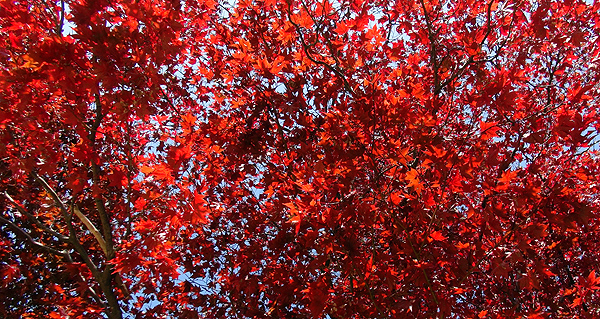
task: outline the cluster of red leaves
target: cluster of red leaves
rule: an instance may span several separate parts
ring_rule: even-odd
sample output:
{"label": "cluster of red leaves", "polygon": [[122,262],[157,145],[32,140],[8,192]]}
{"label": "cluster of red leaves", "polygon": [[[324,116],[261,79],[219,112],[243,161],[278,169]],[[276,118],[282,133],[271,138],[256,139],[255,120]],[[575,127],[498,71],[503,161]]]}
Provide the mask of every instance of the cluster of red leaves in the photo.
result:
{"label": "cluster of red leaves", "polygon": [[272,318],[600,317],[600,255],[599,110],[600,94],[600,5],[578,1],[333,1],[280,0],[179,2],[98,0],[46,3],[27,1],[0,1],[0,208],[0,293],[5,317],[143,317]]}

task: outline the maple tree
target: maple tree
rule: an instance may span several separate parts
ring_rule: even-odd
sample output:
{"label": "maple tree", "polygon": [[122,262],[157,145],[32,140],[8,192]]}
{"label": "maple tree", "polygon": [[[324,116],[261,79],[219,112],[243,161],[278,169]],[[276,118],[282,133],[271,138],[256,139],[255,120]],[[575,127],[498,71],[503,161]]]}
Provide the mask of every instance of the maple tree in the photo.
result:
{"label": "maple tree", "polygon": [[347,318],[600,317],[600,182],[599,133],[600,70],[600,2],[570,1],[362,1],[258,0],[185,2],[80,0],[62,1],[0,1],[0,241],[0,317],[112,318],[139,317],[258,318]]}

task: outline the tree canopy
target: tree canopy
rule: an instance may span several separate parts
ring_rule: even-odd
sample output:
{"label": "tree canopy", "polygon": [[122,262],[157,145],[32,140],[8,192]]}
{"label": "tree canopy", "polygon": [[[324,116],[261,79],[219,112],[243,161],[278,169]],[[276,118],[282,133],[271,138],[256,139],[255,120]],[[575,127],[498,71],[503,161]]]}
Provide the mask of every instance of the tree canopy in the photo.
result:
{"label": "tree canopy", "polygon": [[245,0],[163,1],[141,0],[2,0],[0,12],[0,318],[508,318],[591,318],[600,316],[600,152],[600,3],[596,1],[450,0]]}

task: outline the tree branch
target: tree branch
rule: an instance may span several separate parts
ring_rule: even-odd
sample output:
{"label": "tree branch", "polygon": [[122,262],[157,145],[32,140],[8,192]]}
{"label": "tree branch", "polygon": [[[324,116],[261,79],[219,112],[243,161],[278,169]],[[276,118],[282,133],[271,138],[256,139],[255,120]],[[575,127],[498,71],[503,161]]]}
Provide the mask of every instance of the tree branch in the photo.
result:
{"label": "tree branch", "polygon": [[65,14],[65,1],[63,0],[61,0],[61,9],[60,13],[59,22],[57,26],[57,32],[60,37],[62,37],[63,28],[64,24]]}
{"label": "tree branch", "polygon": [[[101,195],[94,188],[93,192],[95,207],[100,219],[102,230],[102,237],[96,228],[96,240],[103,237],[104,243],[104,251],[107,262],[115,257],[115,253],[112,236],[112,229],[106,207]],[[107,316],[111,319],[118,319],[122,318],[122,311],[112,285],[112,264],[106,263],[103,271],[101,273],[96,267],[97,276],[95,276],[104,294],[108,304],[108,308],[106,312]],[[98,129],[104,116],[102,112],[102,104],[98,93],[95,97],[96,111],[96,117],[89,133],[89,140],[92,142],[92,146],[95,150],[96,134]],[[100,168],[96,162],[92,159],[91,164],[93,187],[100,189]],[[121,285],[124,294],[128,295],[127,288]],[[103,243],[99,240],[100,246]],[[120,284],[123,281],[119,278]]]}
{"label": "tree branch", "polygon": [[48,252],[58,256],[62,256],[64,257],[67,252],[63,250],[58,250],[47,246],[35,240],[26,232],[18,226],[11,221],[0,216],[0,221],[10,227],[14,231],[16,235],[23,238],[30,244],[35,247],[37,247],[47,251]]}
{"label": "tree branch", "polygon": [[60,209],[63,216],[68,223],[70,220],[70,216],[67,208],[65,204],[59,197],[55,190],[40,176],[36,173],[34,173],[36,172],[32,173],[34,177],[50,195],[56,204]]}
{"label": "tree branch", "polygon": [[96,239],[105,254],[106,256],[107,254],[107,250],[106,243],[102,236],[97,229],[91,222],[79,209],[75,204],[73,207],[74,214],[75,213],[87,228],[93,235]]}
{"label": "tree branch", "polygon": [[432,66],[434,75],[434,90],[435,94],[438,94],[440,90],[438,63],[437,62],[437,50],[436,41],[431,22],[429,18],[429,13],[427,12],[424,0],[420,0],[420,2],[423,12],[426,23],[427,30],[428,34],[428,38],[430,42],[430,62]]}
{"label": "tree branch", "polygon": [[28,219],[34,223],[44,231],[49,234],[55,237],[63,242],[68,242],[68,237],[61,234],[53,230],[44,224],[32,214],[30,213],[23,207],[14,200],[9,194],[5,192],[4,195],[19,212],[27,217]]}
{"label": "tree branch", "polygon": [[[102,199],[101,194],[96,194],[95,189],[93,193],[96,209],[100,219],[102,230],[103,239],[105,242],[105,250],[104,251],[108,260],[112,259],[115,255],[112,237],[112,230],[104,202]],[[102,105],[99,94],[95,94],[95,103],[96,117],[89,133],[89,138],[93,147],[95,143],[95,137],[98,129],[104,116],[102,112]],[[91,163],[92,175],[93,184],[98,188],[100,188],[100,168],[93,159]]]}
{"label": "tree branch", "polygon": [[[113,243],[112,238],[112,229],[108,215],[106,209],[104,202],[101,197],[101,194],[94,194],[94,198],[95,206],[100,218],[102,229],[102,234],[104,238],[105,242],[105,253],[108,260],[112,259],[115,255]],[[98,188],[100,183],[99,172],[100,170],[97,164],[93,163],[92,164],[93,182]]]}
{"label": "tree branch", "polygon": [[317,60],[313,57],[309,51],[310,47],[305,41],[302,31],[301,27],[293,21],[291,14],[291,4],[289,0],[288,1],[288,19],[291,24],[295,27],[296,31],[299,35],[300,40],[303,48],[304,53],[305,53],[310,61],[318,65],[322,65],[331,71],[339,77],[342,81],[345,89],[353,95],[356,95],[346,78],[344,74],[341,73],[338,69],[331,65],[323,61]]}
{"label": "tree branch", "polygon": [[[437,65],[434,64],[434,80],[436,85],[434,91],[437,96],[440,93],[442,89],[451,83],[459,77],[463,73],[465,69],[475,61],[475,58],[472,54],[462,65],[461,67],[448,78],[441,83],[438,83]],[[483,37],[479,44],[480,47],[485,42],[492,30],[491,23],[491,10],[494,0],[492,0],[487,4],[486,17],[486,32]],[[426,19],[428,26],[429,33],[431,29],[429,25],[429,21],[426,14]],[[423,0],[421,0],[423,6],[423,10],[425,13],[425,8]],[[433,54],[436,52],[432,49]],[[480,60],[476,62],[484,62]],[[430,42],[432,38],[430,35]]]}
{"label": "tree branch", "polygon": [[[66,220],[69,231],[69,241],[85,263],[100,286],[107,300],[108,306],[109,308],[106,313],[110,319],[118,319],[122,318],[122,312],[120,306],[112,288],[111,281],[112,277],[110,264],[106,265],[105,269],[101,272],[91,259],[85,248],[82,246],[77,237],[75,228],[74,228],[68,211],[63,201],[59,197],[55,190],[51,188],[45,180],[37,174],[33,173],[35,178],[51,196],[55,202],[57,206],[59,206]],[[114,250],[112,251],[113,257],[107,256],[107,259],[114,257]]]}
{"label": "tree branch", "polygon": [[[423,261],[419,253],[415,248],[412,242],[410,234],[407,229],[395,215],[393,217],[397,225],[401,227],[404,231],[407,237],[408,242],[412,250],[415,255],[416,259],[419,263]],[[424,276],[428,289],[432,296],[434,303],[438,309],[440,304],[437,297],[437,296],[430,279],[426,270],[426,269],[421,267],[422,272]],[[436,311],[437,313],[437,308]]]}

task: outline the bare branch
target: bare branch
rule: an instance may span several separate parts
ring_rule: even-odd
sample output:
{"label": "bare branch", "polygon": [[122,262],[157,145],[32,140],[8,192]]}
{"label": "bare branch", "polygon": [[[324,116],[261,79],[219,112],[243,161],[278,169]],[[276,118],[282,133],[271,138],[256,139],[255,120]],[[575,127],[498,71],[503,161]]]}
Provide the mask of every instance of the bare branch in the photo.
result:
{"label": "bare branch", "polygon": [[18,226],[9,220],[4,218],[5,217],[0,216],[0,221],[10,227],[14,231],[16,235],[21,237],[25,239],[28,243],[35,247],[37,247],[55,255],[64,257],[67,252],[63,250],[58,250],[47,246],[35,240],[26,232]]}
{"label": "bare branch", "polygon": [[54,189],[40,176],[36,173],[34,171],[33,175],[34,177],[50,195],[58,207],[60,208],[64,218],[68,221],[70,220],[69,213],[67,207],[63,201],[60,198]]}
{"label": "bare branch", "polygon": [[[110,259],[114,258],[114,247],[112,241],[112,229],[106,210],[105,204],[100,194],[94,194],[94,200],[96,208],[100,218],[102,229],[102,240],[104,241],[104,245],[99,241],[107,258]],[[104,116],[102,112],[102,105],[99,94],[95,94],[95,105],[96,117],[90,130],[89,135],[89,139],[94,147],[97,130],[101,123]],[[92,177],[93,182],[96,187],[100,187],[100,167],[92,160],[91,167],[93,176]],[[90,222],[88,228],[94,233],[90,227],[90,226],[96,229]],[[86,222],[82,219],[85,225]],[[99,234],[96,230],[98,236]],[[96,237],[97,241],[98,237]]]}
{"label": "bare branch", "polygon": [[[100,194],[95,194],[94,196],[95,206],[100,218],[102,229],[102,234],[104,238],[105,242],[105,252],[106,256],[109,260],[114,258],[115,254],[114,249],[112,238],[112,229],[108,215],[106,209],[105,204]],[[97,164],[93,163],[92,164],[93,182],[98,188],[100,183],[100,169]]]}
{"label": "bare branch", "polygon": [[96,239],[105,254],[106,256],[107,254],[107,250],[106,243],[104,239],[97,229],[91,222],[80,210],[75,204],[73,207],[74,214],[75,213],[87,228],[93,235]]}
{"label": "bare branch", "polygon": [[433,27],[430,19],[429,14],[426,9],[426,6],[423,0],[420,0],[420,2],[423,12],[425,18],[428,35],[429,40],[430,44],[430,62],[432,66],[434,75],[434,92],[438,93],[440,91],[439,74],[438,70],[439,66],[437,60],[437,52],[436,39],[433,31]]}
{"label": "bare branch", "polygon": [[64,242],[68,242],[68,237],[61,234],[53,230],[44,224],[37,218],[14,200],[9,194],[5,192],[4,195],[19,212],[27,217],[31,221],[33,222],[44,231],[49,234]]}
{"label": "bare branch", "polygon": [[100,95],[96,93],[95,98],[95,107],[96,117],[90,129],[89,135],[89,139],[93,142],[95,142],[96,134],[99,127],[101,123],[103,117],[102,110],[102,105],[100,99]]}
{"label": "bare branch", "polygon": [[65,1],[63,0],[61,0],[61,8],[59,22],[57,26],[57,31],[58,35],[62,37],[63,28],[64,24],[65,14]]}
{"label": "bare branch", "polygon": [[101,274],[98,270],[97,266],[93,263],[88,254],[86,250],[81,244],[77,238],[76,231],[71,222],[71,218],[65,204],[59,197],[55,190],[40,176],[36,173],[32,173],[34,177],[52,197],[56,205],[60,208],[67,223],[69,231],[69,241],[84,261],[96,279],[99,280],[101,279]]}

